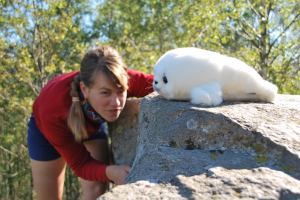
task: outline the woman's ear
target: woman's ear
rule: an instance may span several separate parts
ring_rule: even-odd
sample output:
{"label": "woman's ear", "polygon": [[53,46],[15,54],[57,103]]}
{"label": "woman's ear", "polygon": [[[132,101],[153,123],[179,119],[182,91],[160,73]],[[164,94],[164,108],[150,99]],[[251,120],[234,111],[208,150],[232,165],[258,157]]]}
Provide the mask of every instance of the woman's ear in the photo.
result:
{"label": "woman's ear", "polygon": [[80,87],[80,89],[84,97],[84,99],[87,99],[88,97],[89,92],[89,88],[86,86],[85,85],[81,80],[79,85]]}

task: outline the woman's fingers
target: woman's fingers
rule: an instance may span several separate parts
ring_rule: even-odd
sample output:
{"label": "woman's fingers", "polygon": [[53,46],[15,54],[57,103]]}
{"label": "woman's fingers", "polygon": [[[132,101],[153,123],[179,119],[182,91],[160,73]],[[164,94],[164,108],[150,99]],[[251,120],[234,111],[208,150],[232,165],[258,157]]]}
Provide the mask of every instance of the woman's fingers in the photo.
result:
{"label": "woman's fingers", "polygon": [[118,185],[126,183],[125,182],[125,180],[127,176],[130,171],[130,166],[126,165],[108,165],[106,169],[106,174],[108,178],[116,184]]}

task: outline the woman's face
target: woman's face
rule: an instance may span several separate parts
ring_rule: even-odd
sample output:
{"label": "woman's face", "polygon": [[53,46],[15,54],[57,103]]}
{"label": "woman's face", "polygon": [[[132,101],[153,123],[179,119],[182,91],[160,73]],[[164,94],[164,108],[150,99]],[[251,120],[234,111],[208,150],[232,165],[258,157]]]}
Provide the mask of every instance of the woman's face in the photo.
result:
{"label": "woman's face", "polygon": [[106,121],[111,122],[115,121],[119,116],[121,112],[125,105],[127,95],[127,91],[116,87],[110,79],[105,75],[101,72],[98,72],[95,77],[95,81],[93,85],[89,88],[85,86],[83,82],[80,82],[80,87],[85,99],[87,99],[91,105],[101,117],[103,117]]}

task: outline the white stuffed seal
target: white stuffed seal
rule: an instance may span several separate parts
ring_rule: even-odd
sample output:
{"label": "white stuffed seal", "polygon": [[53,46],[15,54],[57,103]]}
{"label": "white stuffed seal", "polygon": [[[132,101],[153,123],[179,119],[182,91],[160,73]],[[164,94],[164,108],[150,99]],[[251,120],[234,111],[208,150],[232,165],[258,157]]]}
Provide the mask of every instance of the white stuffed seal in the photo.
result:
{"label": "white stuffed seal", "polygon": [[154,69],[154,75],[153,86],[154,90],[167,99],[174,100],[189,100],[193,103],[208,106],[215,106],[221,104],[225,100],[239,100],[243,101],[247,100],[254,101],[273,102],[277,93],[277,87],[273,84],[265,80],[251,67],[242,61],[232,57],[225,56],[215,52],[204,50],[197,48],[190,47],[186,48],[179,48],[168,51],[156,62]]}

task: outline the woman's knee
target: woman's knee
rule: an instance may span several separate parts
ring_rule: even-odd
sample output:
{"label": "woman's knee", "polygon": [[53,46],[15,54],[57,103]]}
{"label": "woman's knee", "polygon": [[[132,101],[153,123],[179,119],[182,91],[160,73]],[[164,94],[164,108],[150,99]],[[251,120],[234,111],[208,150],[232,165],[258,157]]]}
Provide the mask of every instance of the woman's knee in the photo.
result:
{"label": "woman's knee", "polygon": [[65,172],[65,166],[66,166],[65,162],[62,158],[58,158],[58,159],[50,161],[41,161],[31,160],[31,164],[33,181],[33,186],[35,191],[37,195],[37,199],[61,199],[62,197]]}

